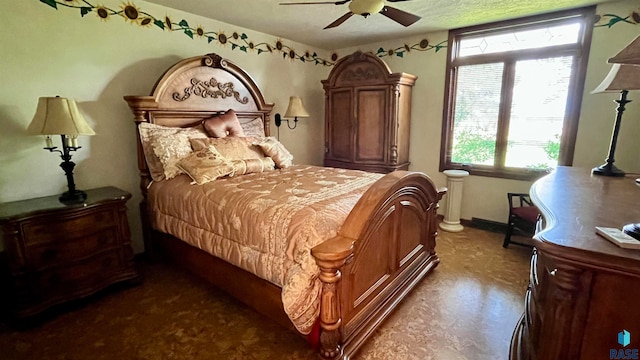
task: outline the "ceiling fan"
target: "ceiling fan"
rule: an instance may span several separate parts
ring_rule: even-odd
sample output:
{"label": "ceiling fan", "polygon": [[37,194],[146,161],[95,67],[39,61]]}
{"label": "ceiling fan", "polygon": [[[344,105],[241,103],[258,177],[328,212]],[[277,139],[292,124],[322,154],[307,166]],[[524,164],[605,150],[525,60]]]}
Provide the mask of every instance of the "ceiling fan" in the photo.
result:
{"label": "ceiling fan", "polygon": [[[379,13],[393,20],[406,27],[410,26],[421,18],[421,17],[396,8],[384,5],[384,0],[341,0],[339,1],[327,1],[305,2],[300,2],[280,3],[280,5],[305,5],[326,4],[341,5],[349,3],[349,12],[339,18],[324,28],[325,29],[336,27],[340,25],[354,14],[363,16],[365,18],[372,14]],[[389,2],[397,2],[408,1],[410,0],[386,0]]]}

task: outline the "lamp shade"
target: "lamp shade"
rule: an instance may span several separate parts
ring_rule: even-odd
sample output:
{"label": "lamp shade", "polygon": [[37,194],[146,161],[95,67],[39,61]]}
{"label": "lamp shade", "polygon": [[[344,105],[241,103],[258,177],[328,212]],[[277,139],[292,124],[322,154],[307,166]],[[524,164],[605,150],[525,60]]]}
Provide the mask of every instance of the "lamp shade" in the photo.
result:
{"label": "lamp shade", "polygon": [[305,109],[301,98],[296,96],[291,96],[288,107],[284,116],[282,117],[287,118],[308,117],[310,116],[306,109]]}
{"label": "lamp shade", "polygon": [[75,101],[71,99],[56,97],[39,97],[37,109],[32,121],[27,130],[30,134],[55,135],[94,135],[95,133],[87,123],[79,110]]}
{"label": "lamp shade", "polygon": [[618,92],[622,90],[640,90],[640,65],[626,65],[615,63],[612,67],[609,73],[598,87],[591,92],[594,93],[598,93],[612,91]]}
{"label": "lamp shade", "polygon": [[629,44],[613,57],[607,60],[609,63],[630,64],[640,65],[640,36],[639,36]]}

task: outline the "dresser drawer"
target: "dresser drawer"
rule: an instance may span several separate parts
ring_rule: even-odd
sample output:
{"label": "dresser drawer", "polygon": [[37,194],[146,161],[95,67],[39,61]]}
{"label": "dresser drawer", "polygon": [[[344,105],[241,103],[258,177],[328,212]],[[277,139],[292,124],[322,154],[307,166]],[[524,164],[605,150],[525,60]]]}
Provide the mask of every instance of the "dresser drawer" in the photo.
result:
{"label": "dresser drawer", "polygon": [[86,258],[102,251],[114,248],[118,243],[117,239],[118,233],[117,228],[111,228],[83,237],[63,242],[53,242],[36,245],[31,245],[26,248],[26,255],[27,267],[32,270],[41,270],[64,263],[73,263],[80,259]]}
{"label": "dresser drawer", "polygon": [[34,221],[28,221],[23,223],[22,228],[25,245],[53,242],[57,242],[73,240],[104,229],[115,226],[116,223],[114,211],[107,209],[108,210],[91,211],[84,213],[73,214],[75,216],[57,218],[53,216],[49,216],[45,221],[38,219]]}
{"label": "dresser drawer", "polygon": [[47,298],[54,298],[58,296],[67,297],[71,294],[79,292],[92,290],[96,287],[103,286],[104,281],[108,279],[112,276],[122,271],[122,262],[118,251],[111,251],[88,259],[70,266],[56,268],[41,272],[34,272],[30,280],[32,287],[37,295]]}

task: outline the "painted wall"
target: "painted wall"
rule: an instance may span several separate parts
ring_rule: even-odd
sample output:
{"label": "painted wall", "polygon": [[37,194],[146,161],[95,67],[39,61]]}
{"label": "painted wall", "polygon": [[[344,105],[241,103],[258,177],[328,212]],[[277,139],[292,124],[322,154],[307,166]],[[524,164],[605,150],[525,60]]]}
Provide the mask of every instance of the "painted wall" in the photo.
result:
{"label": "painted wall", "polygon": [[[432,46],[448,39],[448,32],[437,32],[415,37],[337,50],[338,54],[347,54],[356,50],[377,52],[381,48],[387,51],[392,48],[402,52],[402,57],[388,56],[383,57],[393,72],[407,72],[418,76],[413,95],[410,157],[411,169],[428,173],[439,186],[446,186],[446,177],[438,171],[441,139],[447,49],[418,51],[421,40],[427,39]],[[573,166],[585,168],[585,173],[590,173],[590,169],[603,163],[607,155],[615,117],[615,99],[619,99],[619,93],[589,94],[605,78],[611,66],[605,62],[640,34],[640,25],[620,22],[611,27],[595,27],[593,34]],[[528,192],[532,182],[475,176],[465,177],[461,214],[462,219],[479,218],[505,223],[508,215],[507,192]],[[630,100],[637,100],[627,105],[624,115],[615,158],[617,166],[628,173],[640,173],[640,160],[637,140],[640,136],[640,91],[629,93]],[[604,4],[598,7],[596,13],[628,16],[633,11],[640,12],[637,1],[631,0]],[[598,24],[607,23],[610,18],[603,18]],[[413,50],[409,51],[403,50],[406,43]]]}
{"label": "painted wall", "polygon": [[[128,203],[130,223],[136,252],[143,251],[138,206],[140,197],[133,116],[122,95],[148,95],[158,77],[170,66],[183,58],[215,52],[231,60],[249,72],[263,92],[267,101],[275,104],[274,113],[284,113],[291,95],[300,95],[312,117],[299,121],[296,131],[281,127],[280,139],[290,150],[298,163],[322,164],[323,151],[323,126],[324,100],[320,80],[326,77],[331,67],[285,58],[278,53],[250,51],[244,52],[228,43],[224,46],[194,35],[193,39],[181,31],[164,31],[152,24],[145,28],[114,14],[105,21],[100,19],[94,10],[82,17],[79,10],[58,5],[57,10],[37,0],[0,2],[0,47],[2,54],[0,101],[0,202],[58,194],[66,190],[66,179],[59,165],[61,157],[45,150],[43,138],[26,134],[26,129],[34,114],[39,96],[58,96],[75,98],[96,136],[79,138],[80,149],[72,155],[76,164],[75,179],[78,189],[87,189],[104,186],[117,186],[135,195]],[[330,57],[328,52],[238,27],[136,0],[138,10],[159,17],[169,16],[175,22],[185,19],[193,26],[224,33],[230,40],[233,32],[246,33],[254,43],[267,43],[274,47],[278,39],[300,53],[306,50]],[[102,1],[101,5],[119,11],[124,3],[120,1]],[[272,134],[277,134],[272,123]]]}
{"label": "painted wall", "polygon": [[[321,164],[323,156],[324,96],[320,80],[325,79],[332,68],[285,58],[279,53],[244,52],[228,43],[224,46],[193,34],[193,40],[181,31],[163,31],[153,24],[144,28],[115,14],[104,22],[93,11],[82,17],[79,10],[61,7],[57,10],[37,0],[0,2],[0,48],[3,54],[0,75],[4,85],[0,91],[0,202],[57,194],[66,190],[66,182],[58,156],[43,150],[44,142],[41,137],[28,135],[25,131],[35,111],[38,97],[59,95],[76,99],[97,135],[79,138],[82,149],[72,155],[77,165],[75,179],[79,189],[115,185],[135,195],[129,203],[129,216],[136,252],[143,251],[138,209],[139,197],[134,128],[131,112],[121,96],[148,94],[160,74],[171,65],[182,58],[215,52],[235,62],[251,74],[264,93],[267,101],[275,103],[274,113],[285,113],[289,95],[300,95],[312,116],[299,122],[295,132],[281,127],[280,139],[293,153],[298,163]],[[446,177],[438,171],[446,58],[446,49],[419,51],[420,46],[416,46],[409,52],[403,52],[403,57],[387,56],[383,58],[393,71],[413,73],[419,77],[414,90],[411,138],[411,169],[426,172],[440,186],[446,186]],[[610,28],[598,27],[594,32],[575,156],[574,165],[589,169],[602,163],[607,153],[614,116],[616,94],[588,94],[606,75],[610,67],[605,61],[640,33],[640,25],[620,23]],[[471,176],[465,180],[461,215],[463,219],[479,218],[504,222],[507,216],[506,191],[528,191],[530,182]],[[191,25],[231,36],[233,32],[246,33],[253,42],[274,45],[279,39],[301,53],[308,51],[326,59],[331,56],[327,52],[304,45],[137,0],[138,10],[159,17],[169,16],[176,23],[185,18]],[[630,93],[631,102],[627,107],[618,144],[616,164],[628,172],[640,172],[636,140],[640,135],[640,94]],[[395,49],[419,44],[425,38],[433,46],[447,39],[446,31],[335,51],[341,56],[356,50],[369,51]],[[629,0],[599,6],[597,13],[627,15],[638,9],[636,0]],[[113,0],[104,0],[101,5],[118,10],[126,3]]]}

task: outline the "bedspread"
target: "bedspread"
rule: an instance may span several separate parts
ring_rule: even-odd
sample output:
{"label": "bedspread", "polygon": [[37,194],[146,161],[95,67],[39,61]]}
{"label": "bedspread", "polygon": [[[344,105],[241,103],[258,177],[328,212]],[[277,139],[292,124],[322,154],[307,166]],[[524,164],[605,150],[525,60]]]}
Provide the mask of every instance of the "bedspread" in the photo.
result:
{"label": "bedspread", "polygon": [[277,285],[282,288],[282,299],[285,311],[297,329],[307,335],[319,314],[321,283],[318,278],[319,270],[310,253],[311,248],[335,236],[348,215],[366,189],[383,175],[350,170],[298,165],[284,169],[220,179],[201,185],[190,185],[190,179],[184,174],[171,180],[153,183],[148,194],[153,228],[175,236],[209,253]]}

